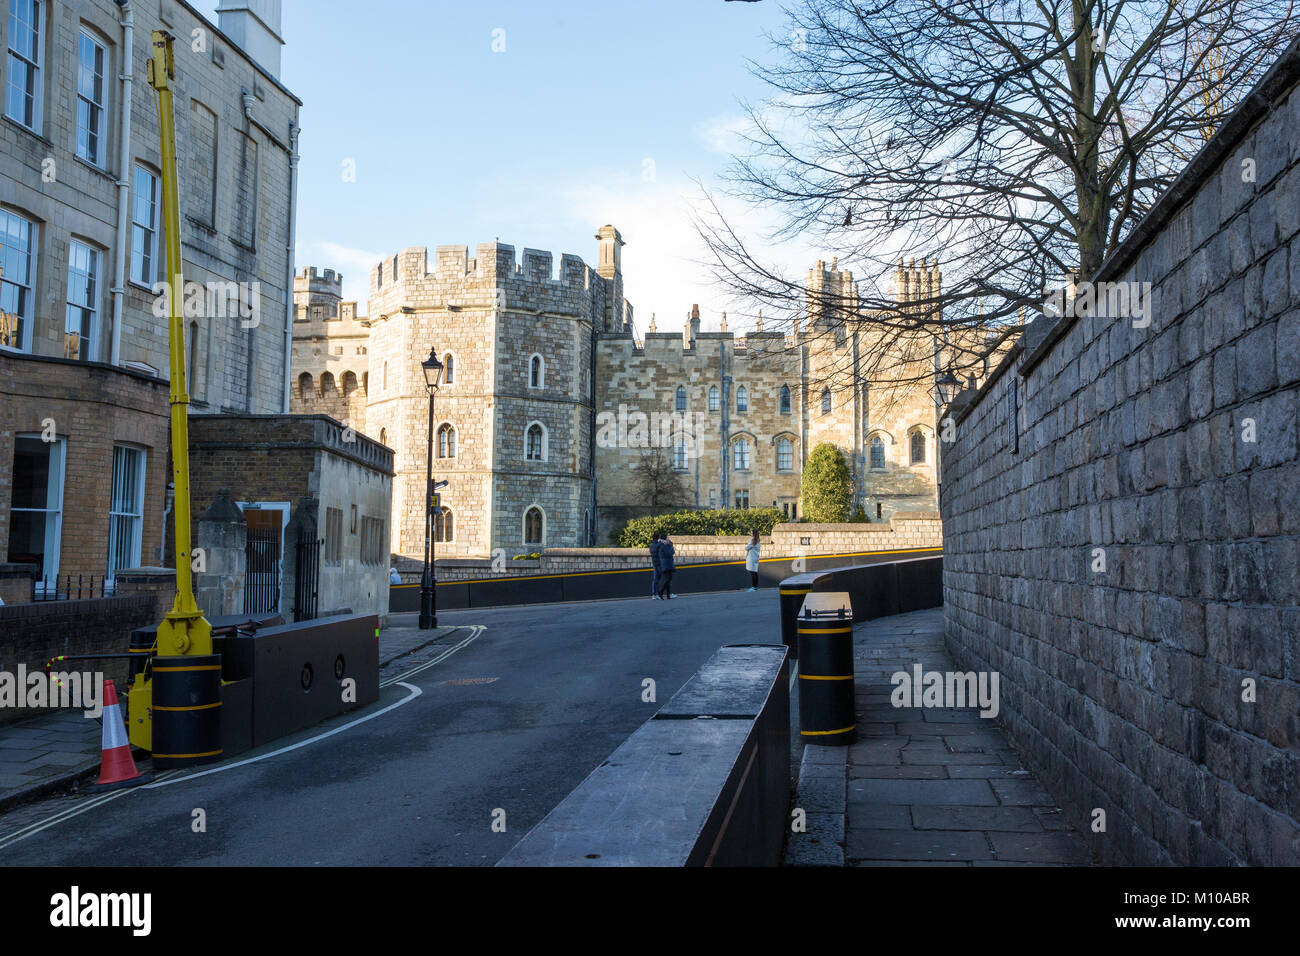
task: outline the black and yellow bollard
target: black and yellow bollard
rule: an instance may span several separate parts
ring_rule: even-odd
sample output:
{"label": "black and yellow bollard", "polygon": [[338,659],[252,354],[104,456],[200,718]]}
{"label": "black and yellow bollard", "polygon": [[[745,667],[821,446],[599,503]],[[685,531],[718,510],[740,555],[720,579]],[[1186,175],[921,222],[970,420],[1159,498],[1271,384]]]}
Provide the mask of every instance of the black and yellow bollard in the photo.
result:
{"label": "black and yellow bollard", "polygon": [[152,661],[152,746],[153,768],[184,767],[221,759],[221,655],[156,656]]}
{"label": "black and yellow bollard", "polygon": [[800,731],[807,743],[830,746],[851,744],[856,738],[855,689],[853,658],[853,617],[849,594],[842,592],[813,592],[806,597],[797,619],[799,651],[799,701]]}
{"label": "black and yellow bollard", "polygon": [[156,626],[150,626],[135,629],[131,632],[128,652],[132,655],[128,662],[128,678],[133,681],[136,676],[144,670],[150,658],[155,651],[157,632]]}
{"label": "black and yellow bollard", "polygon": [[788,649],[790,661],[798,658],[798,644],[797,619],[806,595],[810,592],[811,584],[788,579],[780,584],[779,595],[782,641]]}

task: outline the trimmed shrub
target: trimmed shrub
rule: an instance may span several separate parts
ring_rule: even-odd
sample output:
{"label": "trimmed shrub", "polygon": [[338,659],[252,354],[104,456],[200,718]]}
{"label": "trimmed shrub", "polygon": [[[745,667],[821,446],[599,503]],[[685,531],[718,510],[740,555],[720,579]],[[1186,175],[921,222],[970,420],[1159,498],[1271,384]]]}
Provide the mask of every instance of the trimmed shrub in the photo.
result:
{"label": "trimmed shrub", "polygon": [[620,547],[647,548],[655,532],[664,532],[670,535],[697,536],[728,536],[749,535],[756,530],[762,535],[769,535],[775,525],[787,520],[786,516],[776,508],[736,509],[721,509],[686,511],[654,516],[647,516],[631,519],[612,535],[613,541]]}
{"label": "trimmed shrub", "polygon": [[835,445],[823,442],[814,448],[803,471],[801,493],[803,515],[811,522],[840,523],[848,519],[852,496],[852,485],[850,475],[842,453]]}

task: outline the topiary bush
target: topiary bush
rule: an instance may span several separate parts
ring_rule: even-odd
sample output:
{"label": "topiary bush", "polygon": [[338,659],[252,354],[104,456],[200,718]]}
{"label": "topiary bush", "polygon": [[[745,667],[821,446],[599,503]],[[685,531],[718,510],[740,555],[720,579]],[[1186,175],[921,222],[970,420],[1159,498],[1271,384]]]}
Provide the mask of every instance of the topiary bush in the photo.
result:
{"label": "topiary bush", "polygon": [[840,450],[832,444],[823,442],[814,448],[803,471],[801,493],[803,515],[811,522],[839,523],[847,520],[852,497],[852,484],[847,465]]}
{"label": "topiary bush", "polygon": [[721,509],[685,511],[668,514],[635,518],[628,521],[610,536],[619,547],[647,548],[655,532],[664,532],[670,535],[705,536],[749,535],[756,530],[761,535],[769,535],[775,525],[789,519],[777,508],[737,509]]}

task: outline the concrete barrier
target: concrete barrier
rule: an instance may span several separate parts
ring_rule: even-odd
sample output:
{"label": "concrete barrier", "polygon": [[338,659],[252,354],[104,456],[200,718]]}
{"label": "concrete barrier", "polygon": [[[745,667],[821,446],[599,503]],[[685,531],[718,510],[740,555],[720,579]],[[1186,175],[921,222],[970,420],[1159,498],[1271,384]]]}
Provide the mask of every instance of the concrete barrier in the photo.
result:
{"label": "concrete barrier", "polygon": [[[491,578],[441,583],[436,587],[439,610],[620,598],[650,597],[652,571],[647,567],[642,569],[583,572]],[[900,556],[939,553],[939,548],[917,549],[808,556],[801,559],[789,558],[764,559],[760,564],[759,588],[775,587],[792,573],[794,561],[801,560],[805,569],[812,571],[896,561]],[[743,561],[679,564],[674,571],[673,590],[678,594],[742,591],[750,587]],[[390,587],[390,613],[418,611],[420,587],[417,583]]]}
{"label": "concrete barrier", "polygon": [[498,866],[774,866],[780,862],[784,844],[790,779],[789,688],[785,673],[785,647],[778,645],[730,645],[722,647],[680,690],[499,861]]}

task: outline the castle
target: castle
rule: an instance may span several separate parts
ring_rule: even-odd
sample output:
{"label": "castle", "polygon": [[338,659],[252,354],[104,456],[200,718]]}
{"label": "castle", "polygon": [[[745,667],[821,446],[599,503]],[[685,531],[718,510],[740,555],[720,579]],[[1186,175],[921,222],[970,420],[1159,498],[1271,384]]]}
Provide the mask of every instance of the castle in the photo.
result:
{"label": "castle", "polygon": [[[428,397],[421,365],[434,347],[446,368],[434,409],[434,479],[446,481],[436,533],[438,555],[472,557],[608,544],[611,532],[628,517],[676,507],[775,507],[798,518],[802,464],[820,442],[831,442],[843,451],[854,482],[853,506],[875,522],[900,512],[937,511],[936,408],[933,386],[936,353],[900,354],[883,364],[870,327],[845,326],[822,303],[852,307],[858,298],[853,273],[819,261],[807,276],[807,306],[789,333],[758,328],[739,336],[725,329],[703,332],[698,307],[691,310],[681,332],[659,332],[653,319],[642,343],[635,339],[632,306],[623,299],[622,236],[609,224],[598,230],[598,263],[594,269],[577,256],[562,255],[557,277],[551,253],[525,248],[518,263],[512,245],[480,244],[473,259],[464,246],[438,246],[431,264],[425,248],[408,248],[378,264],[370,273],[368,316],[342,300],[341,275],[306,267],[295,279],[291,411],[325,413],[395,450],[392,551],[413,557],[423,554]],[[938,266],[899,263],[893,282],[898,302],[924,301],[940,287]],[[875,368],[889,368],[890,379],[881,382]]]}

